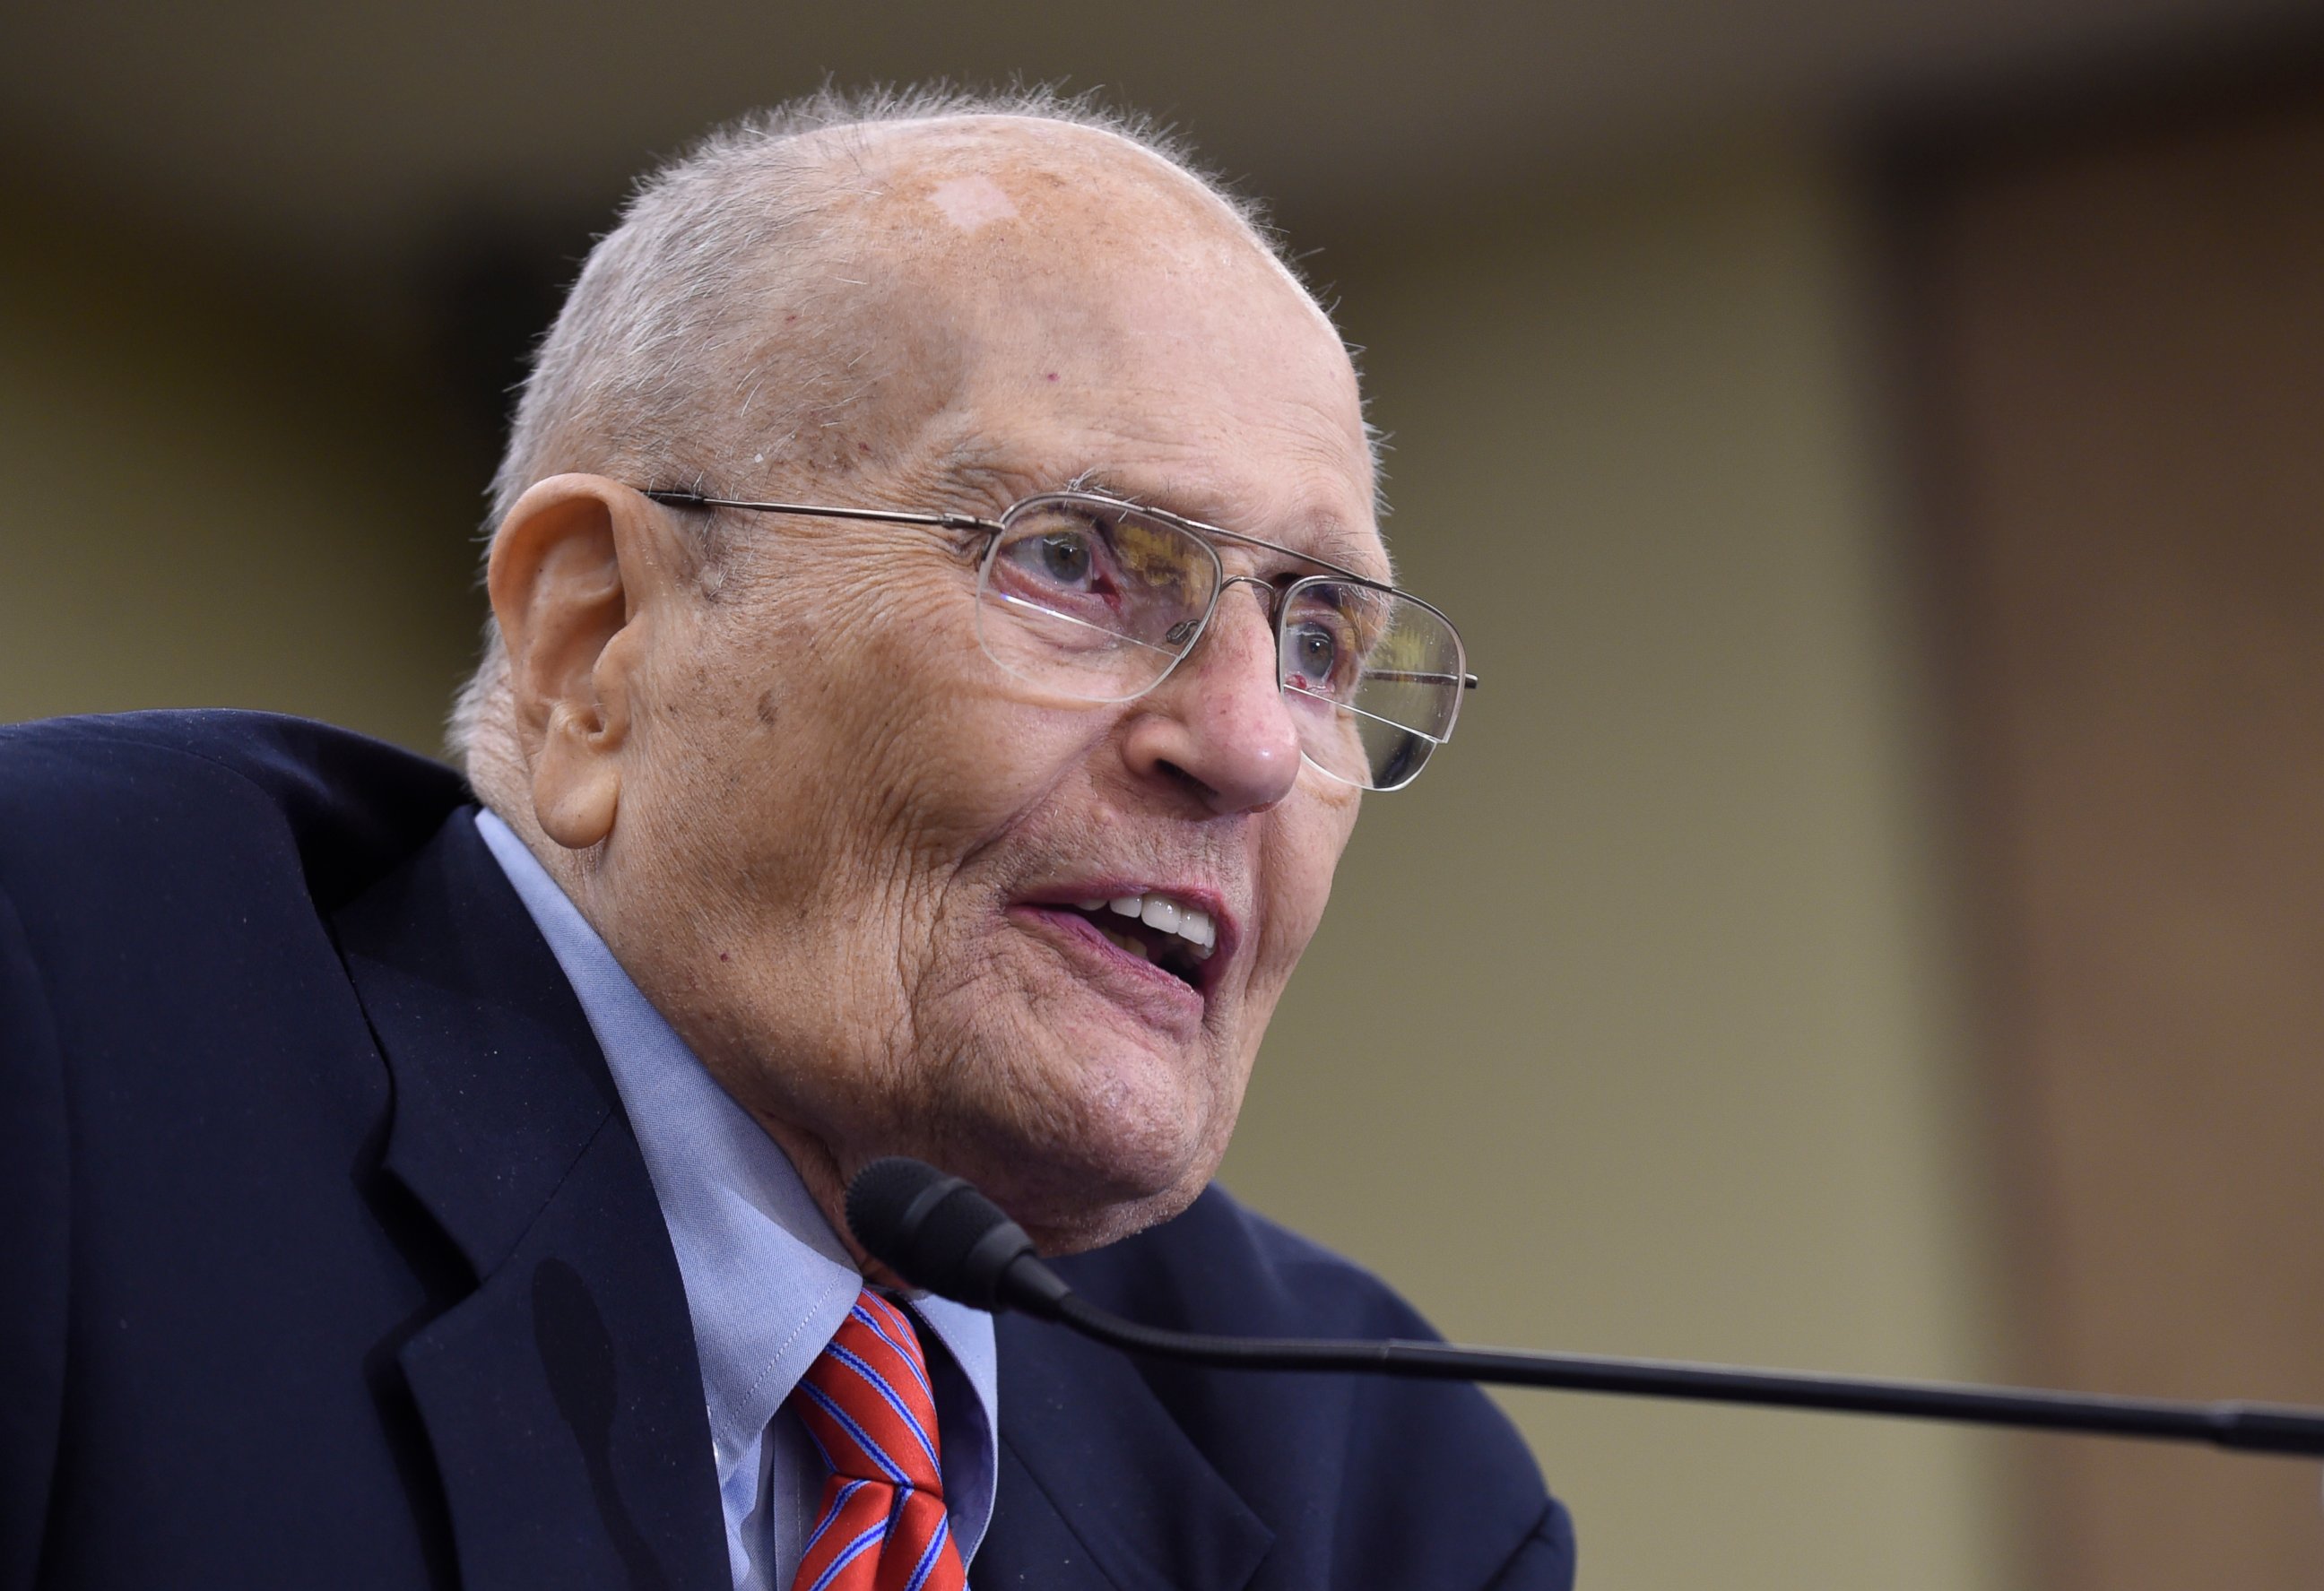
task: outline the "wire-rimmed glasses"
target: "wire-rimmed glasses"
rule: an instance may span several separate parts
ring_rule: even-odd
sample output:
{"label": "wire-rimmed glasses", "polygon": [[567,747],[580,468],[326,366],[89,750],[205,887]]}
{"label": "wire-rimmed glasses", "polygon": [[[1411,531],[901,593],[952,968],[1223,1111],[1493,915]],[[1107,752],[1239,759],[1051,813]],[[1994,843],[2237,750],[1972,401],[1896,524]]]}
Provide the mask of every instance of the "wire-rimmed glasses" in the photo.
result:
{"label": "wire-rimmed glasses", "polygon": [[[937,526],[988,538],[979,564],[976,626],[981,648],[1007,674],[1045,691],[1090,704],[1127,702],[1159,685],[1197,644],[1230,586],[1250,584],[1268,613],[1276,641],[1277,683],[1296,722],[1305,759],[1324,775],[1368,790],[1394,790],[1412,782],[1434,750],[1450,738],[1464,691],[1475,687],[1457,630],[1441,612],[1420,599],[1297,550],[1093,492],[1065,491],[1034,494],[1010,506],[998,519],[730,500],[671,490],[647,490],[643,495],[664,505]],[[1324,573],[1277,581],[1226,575],[1216,541],[1280,552]]]}

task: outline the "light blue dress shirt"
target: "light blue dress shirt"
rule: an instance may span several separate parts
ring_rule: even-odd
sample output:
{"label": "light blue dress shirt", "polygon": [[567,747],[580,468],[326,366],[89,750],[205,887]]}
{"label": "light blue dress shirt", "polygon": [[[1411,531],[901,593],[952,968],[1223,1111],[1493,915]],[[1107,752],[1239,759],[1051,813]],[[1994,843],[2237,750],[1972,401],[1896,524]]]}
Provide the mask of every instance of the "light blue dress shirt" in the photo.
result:
{"label": "light blue dress shirt", "polygon": [[[584,917],[514,833],[491,812],[479,813],[475,824],[566,973],[609,1064],[658,1197],[686,1290],[702,1376],[736,1591],[788,1591],[818,1512],[825,1467],[785,1400],[848,1314],[862,1280],[782,1151],[707,1071],[634,984]],[[965,1307],[927,1297],[911,1308],[950,1356],[931,1355],[949,1524],[966,1561],[991,1522],[998,1453],[997,1366],[991,1318]]]}

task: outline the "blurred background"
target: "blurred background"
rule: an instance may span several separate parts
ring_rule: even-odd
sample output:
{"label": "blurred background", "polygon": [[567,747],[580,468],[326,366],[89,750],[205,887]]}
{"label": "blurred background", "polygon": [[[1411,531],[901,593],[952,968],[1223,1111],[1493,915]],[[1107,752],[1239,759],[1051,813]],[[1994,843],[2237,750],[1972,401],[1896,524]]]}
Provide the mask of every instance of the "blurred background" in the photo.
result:
{"label": "blurred background", "polygon": [[[1250,1200],[1382,1271],[1455,1337],[1583,1349],[2172,1394],[2324,1400],[2324,27],[2311,5],[2269,0],[1764,0],[963,5],[145,4],[16,8],[0,82],[0,719],[165,704],[259,705],[332,719],[432,753],[480,624],[475,536],[511,381],[631,177],[719,119],[830,80],[1048,78],[1160,114],[1277,213],[1358,345],[1390,452],[1391,536],[1410,583],[1459,616],[1485,679],[1454,749],[1413,793],[1371,805],[1325,927],[1270,1036],[1226,1179]],[[1507,1400],[1580,1522],[1586,1586],[2083,1590],[2324,1584],[2324,1519],[2314,1466],[2061,1439],[2002,1439],[1864,1421],[1526,1393]]]}

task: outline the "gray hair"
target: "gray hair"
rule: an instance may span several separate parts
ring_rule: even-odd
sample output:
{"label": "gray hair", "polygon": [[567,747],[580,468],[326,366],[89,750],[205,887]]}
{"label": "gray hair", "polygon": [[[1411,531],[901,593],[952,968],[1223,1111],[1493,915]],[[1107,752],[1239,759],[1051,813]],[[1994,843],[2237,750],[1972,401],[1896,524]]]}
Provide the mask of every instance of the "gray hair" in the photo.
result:
{"label": "gray hair", "polygon": [[[861,168],[847,135],[886,124],[1005,115],[1042,119],[1109,133],[1139,146],[1189,177],[1240,218],[1262,247],[1291,267],[1259,208],[1200,168],[1173,133],[1148,118],[1042,87],[977,94],[929,87],[853,94],[826,89],[722,127],[638,183],[614,227],[595,244],[522,383],[503,456],[492,483],[487,542],[526,489],[556,473],[585,471],[665,484],[699,483],[727,468],[745,416],[752,436],[775,438],[752,449],[770,471],[795,465],[806,416],[846,401],[844,361],[827,345],[818,359],[789,362],[774,393],[765,389],[771,323],[795,317],[814,334],[828,332],[832,273],[807,269],[829,246],[835,202],[860,190]],[[498,712],[509,666],[496,622],[487,620],[482,659],[451,708],[447,744],[483,794],[486,767],[517,753]],[[719,554],[715,518],[701,533],[702,570],[714,579]],[[810,346],[828,338],[794,329],[787,340]]]}

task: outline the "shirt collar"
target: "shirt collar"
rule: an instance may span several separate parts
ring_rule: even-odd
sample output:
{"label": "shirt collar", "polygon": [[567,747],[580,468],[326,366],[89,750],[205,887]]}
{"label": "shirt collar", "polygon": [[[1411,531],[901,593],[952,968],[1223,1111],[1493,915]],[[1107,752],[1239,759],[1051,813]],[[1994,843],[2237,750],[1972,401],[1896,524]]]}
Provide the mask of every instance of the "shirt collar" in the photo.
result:
{"label": "shirt collar", "polygon": [[[610,950],[526,846],[495,814],[480,810],[475,824],[569,979],[613,1075],[662,1209],[687,1296],[722,1489],[848,1313],[863,1283],[843,1246],[779,1147],[710,1074],[615,961]],[[942,1299],[922,1298],[912,1309],[943,1343],[973,1388],[983,1430],[945,1433],[947,1445],[964,1439],[982,1444],[986,1464],[963,1467],[983,1480],[983,1498],[946,1497],[982,1530],[998,1460],[997,1363],[991,1317]]]}

